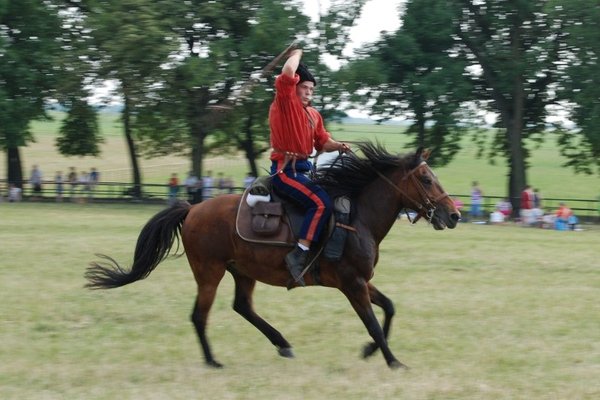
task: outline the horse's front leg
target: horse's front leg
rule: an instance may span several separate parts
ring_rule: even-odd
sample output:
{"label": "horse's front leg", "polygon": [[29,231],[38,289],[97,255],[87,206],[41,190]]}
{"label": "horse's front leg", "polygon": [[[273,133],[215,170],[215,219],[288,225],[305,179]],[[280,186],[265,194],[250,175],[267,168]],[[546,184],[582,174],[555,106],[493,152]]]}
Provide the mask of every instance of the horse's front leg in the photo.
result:
{"label": "horse's front leg", "polygon": [[[369,292],[371,303],[381,307],[384,313],[383,330],[384,336],[387,342],[389,335],[389,331],[391,326],[391,322],[395,312],[394,306],[391,300],[378,290],[370,281],[367,285]],[[375,342],[371,342],[364,347],[363,352],[363,357],[366,358],[372,356],[376,351],[379,348]]]}
{"label": "horse's front leg", "polygon": [[376,317],[371,305],[371,300],[369,294],[369,290],[367,282],[358,278],[354,282],[343,286],[342,291],[349,300],[354,309],[363,322],[369,333],[378,348],[380,348],[387,363],[390,368],[398,368],[402,367],[406,368],[406,366],[396,359],[389,348],[385,335]]}

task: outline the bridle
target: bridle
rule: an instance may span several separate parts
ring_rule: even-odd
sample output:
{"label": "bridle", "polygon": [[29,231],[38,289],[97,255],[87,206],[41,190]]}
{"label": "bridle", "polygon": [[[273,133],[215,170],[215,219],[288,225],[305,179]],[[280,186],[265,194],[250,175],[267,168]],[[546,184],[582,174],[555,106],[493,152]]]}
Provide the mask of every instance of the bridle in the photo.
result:
{"label": "bridle", "polygon": [[420,197],[420,201],[417,201],[411,197],[408,193],[378,170],[368,164],[377,174],[381,178],[409,202],[416,206],[417,215],[412,221],[409,214],[405,211],[408,218],[411,224],[415,224],[422,216],[431,224],[438,202],[450,195],[445,191],[441,194],[433,199],[428,196],[426,191],[421,182],[415,175],[416,172],[423,166],[428,166],[425,160],[421,162],[421,163],[411,170],[402,178],[402,182],[406,182],[406,186],[408,186],[409,179],[414,184]]}
{"label": "bridle", "polygon": [[[407,217],[411,224],[415,224],[422,217],[431,223],[438,204],[442,199],[451,196],[445,191],[433,199],[429,197],[420,180],[415,176],[417,171],[422,167],[428,165],[424,160],[415,167],[406,173],[402,179],[402,182],[406,182],[407,187],[409,180],[415,185],[421,201],[417,201],[410,196],[407,192],[370,164],[359,158],[351,149],[345,153],[352,156],[358,161],[365,164],[377,174],[382,180],[388,184],[405,199],[416,207],[417,215],[413,220],[405,209]],[[343,164],[343,157],[337,157],[334,163],[341,159],[342,166]],[[317,153],[314,164],[316,170],[316,163]]]}

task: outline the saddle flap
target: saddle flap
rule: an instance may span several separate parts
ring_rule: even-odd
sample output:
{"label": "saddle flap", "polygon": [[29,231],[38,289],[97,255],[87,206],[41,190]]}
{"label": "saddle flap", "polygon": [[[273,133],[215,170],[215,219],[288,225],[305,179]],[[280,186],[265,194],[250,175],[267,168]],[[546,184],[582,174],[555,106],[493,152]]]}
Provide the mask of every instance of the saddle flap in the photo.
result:
{"label": "saddle flap", "polygon": [[[256,207],[251,207],[246,200],[250,190],[246,190],[240,200],[236,221],[236,231],[242,239],[251,242],[265,244],[284,246],[294,246],[296,242],[294,235],[288,224],[287,219],[283,205],[279,202],[258,202],[254,205],[259,207],[258,211],[253,209]],[[273,233],[265,232],[263,227],[263,233],[257,233],[253,225],[255,217],[259,226],[275,222],[261,221],[266,215],[272,215],[269,219],[276,220],[279,225],[278,229],[276,228]],[[261,211],[260,207],[264,207],[269,208],[265,214],[265,210],[258,214],[254,213]],[[280,204],[278,205],[269,205],[271,204]],[[278,210],[281,206],[281,211]]]}
{"label": "saddle flap", "polygon": [[284,215],[283,214],[283,205],[279,202],[257,202],[252,209],[252,214],[255,215],[280,216]]}
{"label": "saddle flap", "polygon": [[272,235],[278,232],[281,228],[281,218],[283,214],[283,208],[281,203],[277,202],[258,202],[252,209],[252,230],[256,233],[262,235]]}

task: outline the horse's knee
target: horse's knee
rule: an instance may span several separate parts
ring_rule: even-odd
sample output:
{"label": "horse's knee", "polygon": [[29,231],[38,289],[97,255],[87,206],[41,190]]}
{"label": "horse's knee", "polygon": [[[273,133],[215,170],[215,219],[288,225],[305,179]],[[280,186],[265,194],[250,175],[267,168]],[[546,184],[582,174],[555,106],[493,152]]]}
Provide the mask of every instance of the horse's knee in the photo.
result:
{"label": "horse's knee", "polygon": [[385,312],[390,318],[394,316],[395,314],[395,309],[394,305],[391,300],[387,299],[385,300],[388,300],[383,303],[383,308]]}

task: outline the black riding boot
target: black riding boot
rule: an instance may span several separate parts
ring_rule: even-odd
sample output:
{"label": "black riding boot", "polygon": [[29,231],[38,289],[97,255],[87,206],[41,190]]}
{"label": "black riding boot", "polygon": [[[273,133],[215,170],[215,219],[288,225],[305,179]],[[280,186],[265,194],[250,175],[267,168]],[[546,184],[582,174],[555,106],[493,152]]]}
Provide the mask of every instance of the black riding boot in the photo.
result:
{"label": "black riding boot", "polygon": [[285,258],[286,263],[291,275],[296,283],[302,286],[306,286],[303,277],[301,276],[306,264],[308,256],[308,251],[303,251],[300,247],[296,246],[294,250],[287,254]]}

